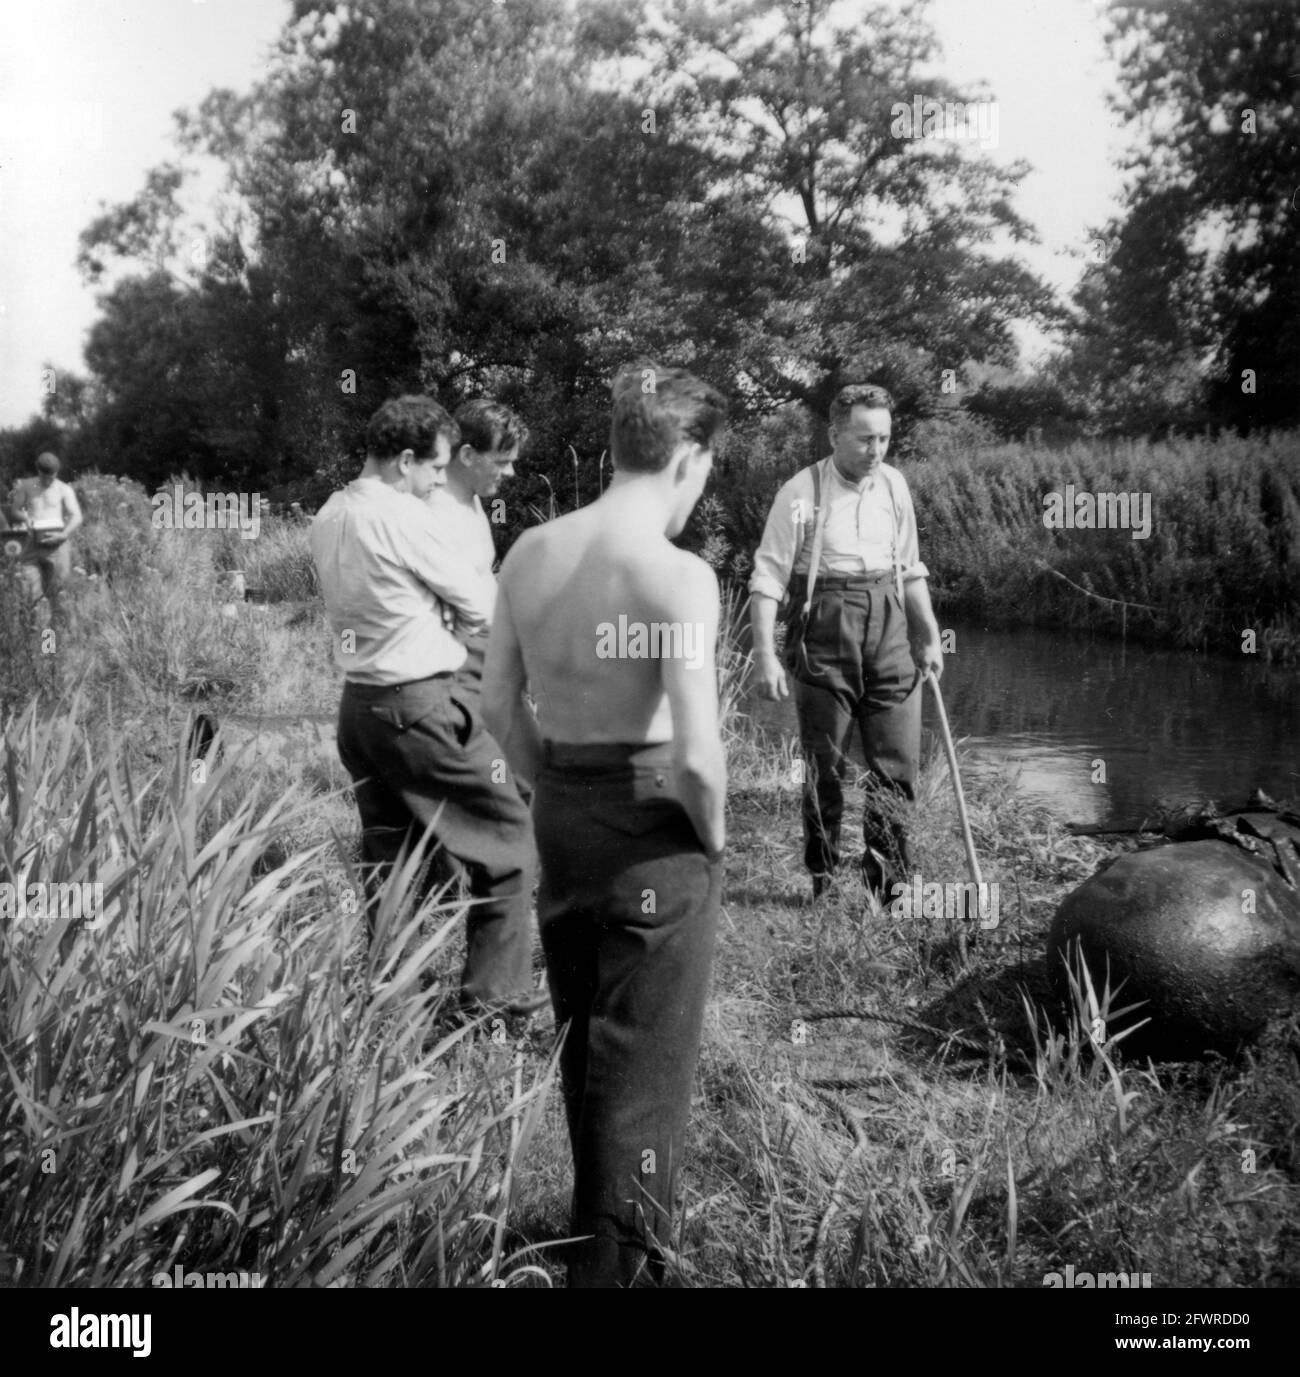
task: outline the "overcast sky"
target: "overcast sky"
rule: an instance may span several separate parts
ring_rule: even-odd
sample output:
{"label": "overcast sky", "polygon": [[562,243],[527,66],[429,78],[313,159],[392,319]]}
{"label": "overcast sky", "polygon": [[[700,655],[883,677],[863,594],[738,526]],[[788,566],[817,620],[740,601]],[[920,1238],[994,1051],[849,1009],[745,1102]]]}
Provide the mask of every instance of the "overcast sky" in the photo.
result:
{"label": "overcast sky", "polygon": [[[177,108],[196,105],[213,86],[247,87],[256,77],[289,11],[287,0],[21,0],[8,8],[0,35],[0,425],[20,424],[40,409],[42,365],[82,371],[85,335],[96,314],[95,293],[82,285],[74,264],[78,236],[101,207],[133,197],[149,168],[175,155],[171,115]],[[1088,227],[1103,223],[1114,207],[1120,180],[1113,163],[1124,144],[1104,102],[1115,77],[1101,41],[1100,0],[933,0],[930,13],[944,48],[943,72],[957,82],[987,81],[998,101],[998,140],[990,155],[1000,160],[1028,159],[1036,169],[1023,184],[1018,208],[1037,228],[1044,243],[1022,250],[1027,264],[1062,289],[1072,286],[1082,269]]]}

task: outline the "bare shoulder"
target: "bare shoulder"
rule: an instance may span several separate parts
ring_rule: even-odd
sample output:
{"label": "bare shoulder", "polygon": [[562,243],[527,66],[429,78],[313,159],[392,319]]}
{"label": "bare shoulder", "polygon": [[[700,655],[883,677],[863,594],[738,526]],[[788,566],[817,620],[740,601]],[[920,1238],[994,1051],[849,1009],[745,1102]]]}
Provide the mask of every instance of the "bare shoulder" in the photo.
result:
{"label": "bare shoulder", "polygon": [[697,618],[714,616],[719,602],[719,587],[716,573],[704,560],[694,554],[666,544],[654,573],[650,592],[660,611],[667,614]]}
{"label": "bare shoulder", "polygon": [[505,556],[498,574],[498,583],[504,583],[518,577],[521,569],[525,570],[534,562],[541,552],[542,528],[529,528],[519,535]]}

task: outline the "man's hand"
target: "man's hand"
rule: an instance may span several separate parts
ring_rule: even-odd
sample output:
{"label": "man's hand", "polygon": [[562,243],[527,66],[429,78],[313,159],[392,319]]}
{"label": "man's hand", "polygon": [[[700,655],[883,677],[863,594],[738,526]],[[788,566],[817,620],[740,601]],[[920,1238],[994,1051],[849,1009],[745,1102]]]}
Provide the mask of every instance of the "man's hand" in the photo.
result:
{"label": "man's hand", "polygon": [[754,685],[759,697],[771,701],[777,701],[790,696],[786,677],[775,649],[775,623],[778,604],[776,598],[755,592],[750,599],[754,679]]}
{"label": "man's hand", "polygon": [[756,651],[754,657],[754,683],[759,697],[773,702],[789,697],[789,690],[786,676],[775,651]]}
{"label": "man's hand", "polygon": [[905,583],[904,599],[914,660],[924,676],[932,672],[937,682],[943,671],[943,657],[940,631],[932,609],[927,579],[917,578]]}
{"label": "man's hand", "polygon": [[941,678],[943,671],[943,658],[940,639],[937,635],[926,639],[917,646],[915,657],[923,676],[933,672],[936,682]]}

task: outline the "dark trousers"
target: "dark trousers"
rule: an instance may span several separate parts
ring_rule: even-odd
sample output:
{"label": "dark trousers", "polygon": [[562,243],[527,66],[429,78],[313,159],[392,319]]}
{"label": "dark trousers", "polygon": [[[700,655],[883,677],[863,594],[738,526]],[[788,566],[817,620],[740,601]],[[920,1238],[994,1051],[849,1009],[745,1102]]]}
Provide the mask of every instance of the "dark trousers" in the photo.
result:
{"label": "dark trousers", "polygon": [[482,678],[486,655],[487,633],[464,639],[467,655],[464,664],[455,674],[459,686],[464,693],[474,695],[476,705],[481,692]]}
{"label": "dark trousers", "polygon": [[61,593],[71,574],[71,553],[69,545],[65,543],[24,558],[20,566],[20,574],[32,603],[38,603],[43,598],[47,599],[51,619],[61,613]]}
{"label": "dark trousers", "polygon": [[346,683],[340,708],[338,738],[340,758],[351,777],[361,818],[371,925],[378,891],[404,843],[414,844],[431,821],[435,841],[466,873],[471,902],[467,918],[467,957],[462,979],[462,998],[490,1004],[519,996],[531,985],[531,936],[528,912],[536,863],[529,817],[500,747],[483,726],[475,699],[449,674],[403,685],[375,687]]}
{"label": "dark trousers", "polygon": [[569,1024],[561,1056],[563,1094],[574,1161],[573,1234],[592,1238],[573,1247],[569,1286],[612,1287],[657,1284],[663,1274],[655,1243],[668,1241],[676,1173],[681,1163],[719,910],[722,862],[707,854],[682,806],[671,797],[670,746],[548,744],[533,803],[541,868],[538,915],[557,1025]]}
{"label": "dark trousers", "polygon": [[[805,626],[800,595],[790,621],[785,656],[798,714],[805,767],[802,807],[806,866],[814,875],[829,875],[839,864],[844,781],[850,764],[848,750],[854,725],[858,728],[870,777],[863,820],[863,875],[884,890],[910,872],[907,829],[919,767],[921,704],[921,677],[910,652],[906,612],[889,574],[877,576],[820,576]],[[883,874],[871,859],[871,848],[884,858]]]}

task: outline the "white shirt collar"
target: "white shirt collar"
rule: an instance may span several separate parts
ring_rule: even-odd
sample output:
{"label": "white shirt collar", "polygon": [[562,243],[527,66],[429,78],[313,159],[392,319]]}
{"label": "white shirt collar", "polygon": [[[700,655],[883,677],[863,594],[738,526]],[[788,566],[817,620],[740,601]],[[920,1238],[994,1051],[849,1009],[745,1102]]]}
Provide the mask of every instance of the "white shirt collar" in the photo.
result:
{"label": "white shirt collar", "polygon": [[856,482],[849,480],[841,473],[833,456],[828,456],[830,472],[839,485],[849,491],[860,494],[873,491],[877,481],[882,477],[883,469],[883,464],[873,473]]}

